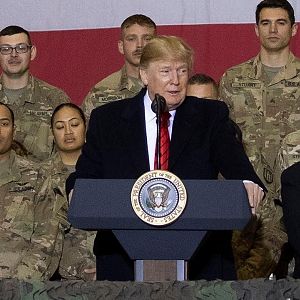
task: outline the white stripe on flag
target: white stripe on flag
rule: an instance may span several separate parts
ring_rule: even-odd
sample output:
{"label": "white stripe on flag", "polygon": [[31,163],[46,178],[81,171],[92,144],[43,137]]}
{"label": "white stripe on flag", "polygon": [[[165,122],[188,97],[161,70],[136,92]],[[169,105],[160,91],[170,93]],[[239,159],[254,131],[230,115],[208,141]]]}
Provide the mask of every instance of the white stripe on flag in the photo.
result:
{"label": "white stripe on flag", "polygon": [[[15,24],[24,27],[30,31],[64,30],[75,29],[111,28],[120,26],[121,22],[130,15],[137,13],[141,13],[149,16],[159,25],[202,24],[222,24],[251,23],[255,23],[255,11],[256,5],[261,1],[255,0],[145,0],[88,0],[84,1],[80,0],[18,0],[1,6],[0,15],[0,28]],[[300,7],[299,0],[290,0],[295,10],[297,20],[300,20]]]}

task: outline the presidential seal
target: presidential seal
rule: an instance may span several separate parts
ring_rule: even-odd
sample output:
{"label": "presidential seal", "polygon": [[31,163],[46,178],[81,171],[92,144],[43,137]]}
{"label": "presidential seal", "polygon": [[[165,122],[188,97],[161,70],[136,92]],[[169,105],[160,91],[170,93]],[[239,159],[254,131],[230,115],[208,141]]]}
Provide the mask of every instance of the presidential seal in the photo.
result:
{"label": "presidential seal", "polygon": [[167,225],[175,221],[183,212],[187,202],[187,197],[186,190],[181,180],[176,176],[170,172],[162,170],[153,170],[144,174],[139,178],[138,178],[133,187],[131,193],[131,203],[134,211],[141,220],[149,224],[156,226],[160,226]]}

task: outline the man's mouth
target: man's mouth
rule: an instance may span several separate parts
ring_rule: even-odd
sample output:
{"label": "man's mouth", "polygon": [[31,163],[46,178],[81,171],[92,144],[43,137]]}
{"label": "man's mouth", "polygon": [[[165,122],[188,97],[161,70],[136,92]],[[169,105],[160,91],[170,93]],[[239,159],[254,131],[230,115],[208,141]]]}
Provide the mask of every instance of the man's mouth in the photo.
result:
{"label": "man's mouth", "polygon": [[11,65],[17,65],[21,63],[21,61],[17,60],[10,60],[7,62]]}
{"label": "man's mouth", "polygon": [[178,91],[168,91],[169,94],[176,95],[180,92]]}
{"label": "man's mouth", "polygon": [[268,40],[275,41],[279,40],[279,38],[274,36],[270,36],[269,38],[268,36]]}

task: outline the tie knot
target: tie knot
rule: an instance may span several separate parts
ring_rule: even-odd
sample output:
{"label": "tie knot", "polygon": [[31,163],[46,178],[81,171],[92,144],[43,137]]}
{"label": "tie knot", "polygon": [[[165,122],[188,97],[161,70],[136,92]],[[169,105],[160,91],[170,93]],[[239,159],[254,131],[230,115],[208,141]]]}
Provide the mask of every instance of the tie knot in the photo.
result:
{"label": "tie knot", "polygon": [[168,112],[163,112],[161,115],[161,126],[166,127],[168,127],[169,119],[171,116],[172,115]]}

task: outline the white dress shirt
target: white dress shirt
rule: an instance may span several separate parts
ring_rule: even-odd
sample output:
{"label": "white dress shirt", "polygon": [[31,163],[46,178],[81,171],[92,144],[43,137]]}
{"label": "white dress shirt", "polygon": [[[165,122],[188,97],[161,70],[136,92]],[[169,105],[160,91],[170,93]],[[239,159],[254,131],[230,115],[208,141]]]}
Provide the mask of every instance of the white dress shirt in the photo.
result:
{"label": "white dress shirt", "polygon": [[[154,166],[155,152],[157,135],[156,114],[152,111],[151,106],[152,102],[147,91],[144,97],[145,118],[146,128],[147,144],[148,150],[149,162],[150,170],[154,170]],[[171,141],[173,123],[175,114],[176,112],[175,110],[168,112],[172,115],[171,116],[169,120],[168,131],[169,131],[170,139]]]}

